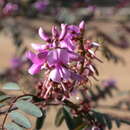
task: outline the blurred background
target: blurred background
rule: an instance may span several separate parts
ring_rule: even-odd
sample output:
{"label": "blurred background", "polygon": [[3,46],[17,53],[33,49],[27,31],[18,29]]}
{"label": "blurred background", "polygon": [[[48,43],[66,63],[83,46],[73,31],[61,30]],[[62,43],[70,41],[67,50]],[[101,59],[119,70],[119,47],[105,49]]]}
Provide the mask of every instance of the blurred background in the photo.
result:
{"label": "blurred background", "polygon": [[[60,26],[60,23],[74,24],[78,24],[83,19],[86,23],[86,38],[100,43],[101,47],[98,56],[102,59],[103,63],[96,63],[99,72],[99,76],[97,77],[97,81],[91,81],[95,84],[101,84],[103,88],[104,82],[110,83],[112,82],[119,89],[111,93],[106,99],[102,98],[98,103],[99,103],[98,109],[105,112],[119,115],[123,118],[130,118],[130,78],[130,0],[0,0],[0,65],[0,85],[8,81],[13,81],[17,82],[23,86],[24,91],[34,92],[31,87],[25,85],[28,79],[30,84],[32,77],[27,78],[27,69],[22,69],[24,68],[29,68],[25,66],[21,69],[21,64],[25,63],[24,55],[27,50],[31,48],[31,43],[45,43],[38,37],[38,28],[42,27],[49,35],[51,30],[52,25]],[[67,128],[64,124],[57,128],[54,124],[54,119],[57,108],[50,109],[50,110],[44,125],[43,130],[66,130]],[[122,125],[119,129],[114,126],[112,130],[130,130],[130,126]],[[1,115],[0,120],[0,125],[3,118]],[[15,92],[11,94],[16,94]]]}

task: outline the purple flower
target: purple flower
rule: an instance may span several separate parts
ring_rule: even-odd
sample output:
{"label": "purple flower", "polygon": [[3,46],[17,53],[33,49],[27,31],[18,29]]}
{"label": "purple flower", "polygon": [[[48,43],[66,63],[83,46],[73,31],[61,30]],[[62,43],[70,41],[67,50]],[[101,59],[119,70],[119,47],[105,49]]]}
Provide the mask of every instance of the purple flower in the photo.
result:
{"label": "purple flower", "polygon": [[39,35],[41,38],[42,39],[47,42],[50,43],[52,43],[53,47],[57,47],[66,48],[70,50],[70,51],[74,51],[76,47],[75,48],[76,44],[75,46],[76,43],[75,42],[80,36],[85,29],[85,24],[83,20],[79,25],[80,26],[73,25],[69,25],[69,26],[65,24],[61,24],[61,31],[60,33],[56,26],[53,26],[52,29],[52,37],[47,36],[45,32],[44,32],[41,27],[39,30]]}
{"label": "purple flower", "polygon": [[[43,98],[46,99],[57,99],[62,101],[67,98],[69,98],[69,96],[73,89],[75,89],[79,86],[81,86],[85,84],[89,81],[89,77],[91,76],[95,79],[97,78],[93,75],[98,73],[95,66],[94,66],[93,62],[94,58],[99,60],[96,56],[96,50],[97,50],[99,46],[97,43],[89,41],[84,39],[85,25],[84,21],[82,21],[78,26],[74,25],[61,24],[61,28],[59,30],[57,26],[53,26],[51,31],[51,35],[47,35],[41,27],[38,32],[38,33],[41,39],[45,41],[48,44],[32,44],[32,48],[36,51],[36,53],[30,52],[27,53],[27,58],[31,60],[33,65],[29,68],[28,72],[33,75],[39,73],[42,69],[46,69],[45,75],[43,83],[40,87],[38,95]],[[86,106],[82,109],[86,110]],[[85,73],[86,70],[89,73]]]}
{"label": "purple flower", "polygon": [[[47,61],[49,66],[54,68],[50,73],[49,78],[55,82],[60,82],[63,80],[61,79],[66,80],[73,79],[78,80],[82,79],[80,75],[79,77],[79,75],[74,73],[75,72],[71,72],[68,68],[67,70],[66,66],[70,61],[71,59],[72,61],[72,53],[70,52],[66,49],[57,49],[50,51],[48,54]],[[77,57],[78,59],[78,57],[74,52],[73,55],[74,57],[74,54],[76,58]]]}
{"label": "purple flower", "polygon": [[17,57],[15,57],[11,59],[11,64],[12,68],[17,68],[23,65],[21,64],[23,63],[21,58]]}
{"label": "purple flower", "polygon": [[10,14],[16,11],[17,9],[18,11],[18,5],[16,4],[11,3],[7,3],[3,9],[3,13],[6,15]]}
{"label": "purple flower", "polygon": [[65,81],[71,79],[77,80],[81,80],[82,78],[81,76],[75,73],[71,70],[67,68],[68,64],[72,62],[73,61],[80,61],[84,59],[78,55],[80,54],[74,52],[75,46],[73,41],[73,37],[76,37],[81,35],[82,31],[84,31],[85,27],[85,24],[83,20],[79,25],[80,26],[75,26],[73,25],[69,26],[65,24],[61,24],[61,31],[60,33],[56,26],[53,26],[52,29],[52,37],[48,36],[42,29],[41,27],[39,30],[39,32],[38,32],[41,39],[47,42],[47,44],[46,45],[38,44],[32,44],[33,50],[34,48],[37,52],[36,54],[32,52],[28,52],[27,55],[28,59],[30,59],[31,60],[33,64],[28,71],[29,71],[30,74],[36,74],[40,72],[44,65],[46,63],[51,71],[50,70],[49,79],[50,79],[55,82],[60,82],[63,80]]}
{"label": "purple flower", "polygon": [[105,87],[116,87],[116,81],[112,79],[107,79],[109,80],[104,80],[102,81],[102,85]]}
{"label": "purple flower", "polygon": [[40,1],[36,1],[33,6],[34,6],[34,8],[38,10],[40,12],[44,11],[48,5],[49,4],[47,0],[38,0]]}

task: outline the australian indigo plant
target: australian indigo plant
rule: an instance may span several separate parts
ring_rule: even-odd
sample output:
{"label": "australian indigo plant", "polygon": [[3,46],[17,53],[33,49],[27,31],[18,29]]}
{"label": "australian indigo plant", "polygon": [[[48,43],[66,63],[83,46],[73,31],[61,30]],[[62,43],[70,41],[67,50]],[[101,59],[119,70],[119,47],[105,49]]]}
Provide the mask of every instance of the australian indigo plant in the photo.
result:
{"label": "australian indigo plant", "polygon": [[[55,122],[56,126],[60,126],[64,119],[65,120],[69,130],[104,130],[107,126],[110,130],[112,127],[112,121],[114,120],[119,127],[121,122],[122,123],[130,124],[128,121],[122,120],[106,114],[98,112],[94,110],[91,104],[91,99],[88,94],[88,90],[92,85],[91,80],[90,82],[91,77],[96,80],[96,75],[98,75],[98,72],[94,63],[94,61],[103,62],[96,56],[96,52],[100,46],[98,43],[86,39],[85,34],[86,29],[84,20],[78,25],[73,25],[61,24],[61,31],[55,26],[52,27],[52,31],[51,36],[47,35],[41,27],[39,30],[39,37],[47,44],[32,44],[32,48],[36,51],[34,52],[30,51],[26,53],[26,57],[31,60],[32,64],[28,71],[32,75],[40,73],[43,77],[36,86],[37,94],[35,95],[30,94],[26,94],[17,97],[3,96],[0,100],[11,99],[11,104],[8,109],[0,112],[0,113],[5,115],[1,128],[9,130],[20,130],[24,128],[32,128],[30,121],[21,113],[16,111],[18,109],[22,110],[22,111],[34,116],[37,117],[36,128],[34,129],[38,130],[41,129],[46,115],[48,106],[52,105],[61,106],[56,116],[56,120]],[[9,84],[5,86],[5,89],[18,89],[18,86],[13,84]],[[86,97],[82,99],[75,95],[80,92]],[[74,96],[79,100],[78,103],[72,102],[71,97]],[[11,123],[6,123],[8,115],[11,117],[12,121]]]}

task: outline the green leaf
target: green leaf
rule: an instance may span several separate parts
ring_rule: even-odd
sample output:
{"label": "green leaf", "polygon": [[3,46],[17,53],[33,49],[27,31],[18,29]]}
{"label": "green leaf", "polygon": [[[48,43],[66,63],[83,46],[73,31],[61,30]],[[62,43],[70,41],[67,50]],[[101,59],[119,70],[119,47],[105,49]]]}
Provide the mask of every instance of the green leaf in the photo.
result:
{"label": "green leaf", "polygon": [[28,101],[21,100],[19,101],[18,101],[15,103],[16,107],[17,107],[23,111],[33,116],[37,117],[41,117],[42,115],[42,111],[35,105]]}
{"label": "green leaf", "polygon": [[13,111],[13,113],[12,111],[9,115],[14,121],[15,122],[21,126],[25,127],[26,128],[31,128],[31,124],[29,120],[27,120],[29,119],[25,117],[25,116],[18,112]]}
{"label": "green leaf", "polygon": [[121,120],[123,119],[119,120],[121,123],[126,123],[124,124],[130,125],[130,121],[126,120]]}
{"label": "green leaf", "polygon": [[107,127],[110,129],[112,129],[112,121],[110,117],[106,115],[105,114],[105,119]]}
{"label": "green leaf", "polygon": [[118,128],[122,125],[121,124],[120,120],[115,120],[116,125]]}
{"label": "green leaf", "polygon": [[6,95],[1,95],[0,98],[0,102],[1,102],[10,98],[10,96]]}
{"label": "green leaf", "polygon": [[60,108],[57,113],[56,116],[55,121],[55,125],[58,127],[61,125],[64,119],[63,108]]}
{"label": "green leaf", "polygon": [[82,125],[83,121],[81,117],[78,117],[74,118],[71,114],[69,110],[69,108],[65,107],[63,107],[63,111],[65,120],[69,130],[73,130],[81,125]]}
{"label": "green leaf", "polygon": [[18,84],[11,82],[7,83],[3,86],[3,89],[10,90],[20,90],[20,88]]}
{"label": "green leaf", "polygon": [[25,96],[23,97],[22,97],[18,100],[22,100],[20,99],[25,100],[30,100],[34,97],[30,96]]}
{"label": "green leaf", "polygon": [[5,106],[5,104],[0,104],[0,108]]}
{"label": "green leaf", "polygon": [[42,127],[43,126],[46,115],[46,114],[45,110],[42,110],[41,108],[42,113],[43,113],[41,117],[39,118],[37,118],[36,125],[36,130],[40,130]]}
{"label": "green leaf", "polygon": [[6,125],[5,124],[5,128],[8,130],[23,130],[23,128],[22,128],[16,124],[14,123],[10,123]]}
{"label": "green leaf", "polygon": [[98,112],[95,112],[93,115],[97,121],[101,122],[100,123],[105,125],[106,124],[105,120],[104,115]]}
{"label": "green leaf", "polygon": [[0,97],[2,95],[6,95],[4,92],[0,91]]}
{"label": "green leaf", "polygon": [[65,120],[69,130],[73,130],[75,128],[75,124],[73,120],[72,116],[69,111],[67,107],[63,107],[63,111]]}

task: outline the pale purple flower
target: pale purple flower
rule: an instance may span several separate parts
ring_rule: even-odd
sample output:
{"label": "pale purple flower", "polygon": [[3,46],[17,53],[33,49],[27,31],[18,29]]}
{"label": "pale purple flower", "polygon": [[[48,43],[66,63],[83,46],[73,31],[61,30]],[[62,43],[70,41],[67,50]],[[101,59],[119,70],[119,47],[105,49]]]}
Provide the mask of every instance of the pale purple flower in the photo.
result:
{"label": "pale purple flower", "polygon": [[75,26],[73,25],[69,26],[65,24],[61,24],[61,31],[60,33],[56,26],[53,26],[52,29],[52,35],[51,37],[46,34],[42,29],[41,27],[39,30],[39,32],[38,32],[41,39],[47,42],[48,43],[43,45],[41,44],[32,44],[33,49],[34,49],[39,53],[35,54],[31,52],[28,52],[27,57],[31,60],[33,64],[29,70],[29,73],[33,75],[39,73],[45,63],[46,63],[51,71],[50,70],[49,79],[50,79],[55,82],[67,81],[67,80],[71,79],[75,80],[79,80],[83,79],[82,77],[71,70],[67,68],[70,62],[71,63],[73,61],[80,61],[84,59],[78,54],[74,52],[75,46],[73,42],[73,37],[76,37],[80,35],[85,28],[85,24],[83,20],[79,25],[80,26]]}
{"label": "pale purple flower", "polygon": [[13,3],[7,3],[3,9],[3,13],[7,15],[8,14],[10,14],[16,11],[17,9],[18,11],[18,5]]}
{"label": "pale purple flower", "polygon": [[[68,68],[67,70],[66,66],[70,61],[72,58],[72,53],[70,52],[66,49],[57,49],[50,51],[48,54],[47,61],[49,66],[54,68],[50,73],[49,78],[54,81],[56,82],[60,82],[63,80],[61,79],[66,80],[73,79],[78,80],[82,79],[80,75],[79,77],[79,75],[74,73],[75,72],[71,72]],[[78,58],[78,57],[74,52],[73,55]]]}
{"label": "pale purple flower", "polygon": [[21,64],[23,63],[21,58],[17,57],[15,57],[11,59],[11,67],[13,68],[17,68],[23,65]]}
{"label": "pale purple flower", "polygon": [[34,8],[38,10],[40,12],[44,11],[48,5],[49,4],[47,0],[41,0],[37,1],[33,4]]}
{"label": "pale purple flower", "polygon": [[116,80],[112,79],[107,79],[109,80],[104,80],[102,81],[102,85],[105,87],[116,87]]}
{"label": "pale purple flower", "polygon": [[[95,42],[88,41],[84,39],[85,23],[83,20],[78,26],[73,25],[61,24],[61,29],[57,28],[59,27],[53,26],[51,31],[51,35],[47,35],[42,28],[40,28],[38,33],[41,39],[45,41],[48,44],[32,44],[32,48],[36,51],[36,53],[30,52],[27,53],[27,57],[32,61],[32,65],[28,70],[31,75],[39,73],[42,69],[46,69],[44,80],[42,85],[40,88],[39,96],[45,99],[53,99],[55,98],[62,101],[67,98],[69,98],[69,96],[72,91],[76,86],[80,86],[85,83],[85,85],[88,81],[90,76],[94,77],[94,73],[98,73],[94,65],[92,60],[94,59],[98,59],[95,54],[99,46],[99,44]],[[86,54],[81,55],[83,50],[84,54],[86,49]],[[89,73],[85,73],[86,70]]]}

